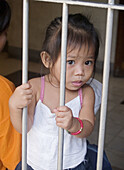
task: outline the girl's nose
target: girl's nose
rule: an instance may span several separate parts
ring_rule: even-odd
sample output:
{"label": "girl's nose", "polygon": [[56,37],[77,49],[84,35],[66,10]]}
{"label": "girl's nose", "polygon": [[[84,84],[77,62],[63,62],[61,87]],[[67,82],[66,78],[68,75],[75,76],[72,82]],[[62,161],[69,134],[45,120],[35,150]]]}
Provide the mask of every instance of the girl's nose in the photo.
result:
{"label": "girl's nose", "polygon": [[78,76],[84,76],[84,67],[82,65],[78,65],[76,68],[75,75]]}

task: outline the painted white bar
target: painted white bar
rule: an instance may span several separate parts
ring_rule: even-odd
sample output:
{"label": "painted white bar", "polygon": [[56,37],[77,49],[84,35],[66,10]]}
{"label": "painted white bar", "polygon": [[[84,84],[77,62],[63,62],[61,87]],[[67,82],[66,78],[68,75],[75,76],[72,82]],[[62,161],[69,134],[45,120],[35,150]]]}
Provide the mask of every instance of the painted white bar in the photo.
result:
{"label": "painted white bar", "polygon": [[[61,69],[60,86],[60,106],[64,106],[65,104],[65,91],[66,75],[66,63],[67,47],[67,34],[68,18],[68,5],[65,3],[63,3],[62,21],[62,31],[61,48]],[[64,140],[64,129],[60,128],[59,129],[59,135],[58,152],[58,160],[57,169],[59,170],[63,170],[63,156]]]}
{"label": "painted white bar", "polygon": [[[106,117],[107,105],[108,89],[109,80],[110,64],[111,48],[112,40],[112,36],[113,20],[113,10],[109,8],[108,7],[107,20],[106,31],[106,35],[105,52],[104,66],[103,77],[103,84],[102,99],[101,108],[100,121],[99,136],[98,145],[98,149],[97,166],[97,170],[102,170],[103,157],[104,141],[105,129]],[[114,4],[114,0],[109,0],[108,4]]]}
{"label": "painted white bar", "polygon": [[90,7],[105,8],[107,9],[108,8],[119,10],[124,10],[124,5],[117,5],[109,4],[101,3],[87,2],[82,1],[68,0],[34,0],[37,1],[49,2],[56,3],[65,3],[69,5],[77,5]]}
{"label": "painted white bar", "polygon": [[[22,84],[27,83],[28,79],[28,18],[29,4],[28,0],[23,0],[23,49],[22,54],[23,52],[22,74]],[[22,119],[22,170],[27,170],[27,108],[26,106],[23,110]]]}

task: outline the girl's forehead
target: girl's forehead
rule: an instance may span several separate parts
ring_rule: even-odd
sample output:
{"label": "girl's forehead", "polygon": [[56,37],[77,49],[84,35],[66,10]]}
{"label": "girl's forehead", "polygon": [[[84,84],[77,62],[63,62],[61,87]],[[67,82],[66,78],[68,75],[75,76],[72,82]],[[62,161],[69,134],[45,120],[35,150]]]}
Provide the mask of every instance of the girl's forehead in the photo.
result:
{"label": "girl's forehead", "polygon": [[71,55],[76,56],[74,55],[78,56],[76,55],[82,55],[80,54],[84,55],[82,54],[87,55],[94,55],[95,54],[95,50],[93,45],[91,45],[89,46],[88,44],[84,44],[80,46],[79,45],[75,46],[67,47],[67,55]]}

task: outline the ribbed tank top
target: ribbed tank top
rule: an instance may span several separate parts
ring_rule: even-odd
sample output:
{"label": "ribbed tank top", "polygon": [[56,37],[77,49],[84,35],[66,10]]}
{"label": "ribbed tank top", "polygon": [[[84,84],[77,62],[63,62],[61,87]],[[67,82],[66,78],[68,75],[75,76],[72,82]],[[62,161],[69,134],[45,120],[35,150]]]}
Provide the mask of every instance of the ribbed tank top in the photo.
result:
{"label": "ribbed tank top", "polygon": [[[50,109],[44,104],[43,105],[44,87],[44,77],[42,77],[41,80],[41,96],[38,102],[37,103],[35,110],[34,118],[34,122],[32,127],[30,131],[28,132],[27,137],[27,163],[35,170],[57,170],[57,165],[58,145],[58,127],[56,126],[55,115],[56,114],[51,113]],[[87,149],[86,143],[86,139],[81,139],[71,135],[64,131],[64,143],[63,164],[63,168],[66,169],[75,167],[83,161],[85,157],[86,153],[86,147]],[[65,104],[67,106],[71,109],[74,117],[79,117],[79,113],[81,108],[82,102],[82,92],[81,88],[79,91],[79,95],[77,97]]]}

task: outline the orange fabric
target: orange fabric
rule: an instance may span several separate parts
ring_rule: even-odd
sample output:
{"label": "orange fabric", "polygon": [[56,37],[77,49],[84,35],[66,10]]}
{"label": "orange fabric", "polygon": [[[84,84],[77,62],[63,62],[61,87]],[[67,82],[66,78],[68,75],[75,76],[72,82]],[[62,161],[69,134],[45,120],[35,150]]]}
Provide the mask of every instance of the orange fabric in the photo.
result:
{"label": "orange fabric", "polygon": [[5,78],[1,76],[0,77],[0,170],[4,170],[7,168],[10,170],[14,170],[17,164],[20,162],[21,158],[21,135],[16,131],[12,125],[12,124],[10,120],[9,108],[8,103],[10,97],[15,88],[14,84]]}

